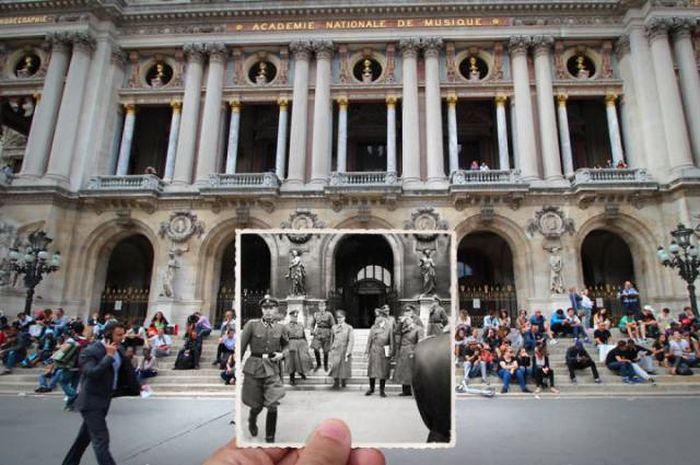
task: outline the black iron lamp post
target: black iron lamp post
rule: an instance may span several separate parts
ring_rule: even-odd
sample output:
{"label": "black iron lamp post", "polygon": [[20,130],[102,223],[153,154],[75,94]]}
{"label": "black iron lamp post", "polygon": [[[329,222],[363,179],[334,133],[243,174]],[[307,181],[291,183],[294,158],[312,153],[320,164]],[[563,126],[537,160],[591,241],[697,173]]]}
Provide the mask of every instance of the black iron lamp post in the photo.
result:
{"label": "black iron lamp post", "polygon": [[695,315],[698,316],[698,311],[694,283],[699,273],[700,261],[697,248],[691,242],[691,237],[695,234],[695,230],[688,228],[683,224],[679,223],[676,230],[670,232],[673,238],[668,248],[668,253],[662,246],[658,246],[657,255],[660,263],[664,266],[677,269],[679,275],[686,283],[692,309]]}
{"label": "black iron lamp post", "polygon": [[30,315],[34,294],[35,287],[42,281],[44,275],[57,271],[60,268],[61,262],[60,252],[57,252],[50,257],[47,248],[52,239],[43,231],[34,231],[28,235],[29,242],[29,246],[24,250],[24,254],[19,250],[15,248],[10,249],[9,255],[11,270],[24,275],[24,282],[27,292],[25,303],[25,313]]}

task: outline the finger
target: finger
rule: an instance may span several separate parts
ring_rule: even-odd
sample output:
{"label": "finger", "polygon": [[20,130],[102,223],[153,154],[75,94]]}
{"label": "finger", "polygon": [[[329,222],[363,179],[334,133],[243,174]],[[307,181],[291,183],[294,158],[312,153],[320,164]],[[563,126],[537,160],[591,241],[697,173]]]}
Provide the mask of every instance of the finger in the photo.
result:
{"label": "finger", "polygon": [[282,458],[278,463],[277,461],[277,465],[296,465],[299,458],[300,453],[301,449],[291,449],[287,455]]}
{"label": "finger", "polygon": [[204,465],[274,465],[287,455],[288,449],[271,448],[267,449],[257,448],[237,448],[236,439],[233,439],[224,446],[216,450],[212,456],[208,458]]}
{"label": "finger", "polygon": [[386,461],[384,456],[382,452],[376,449],[354,449],[351,453],[349,458],[348,465],[385,465]]}
{"label": "finger", "polygon": [[346,424],[340,420],[336,419],[325,420],[312,434],[308,440],[305,448],[301,450],[299,459],[296,465],[346,465],[349,456],[351,451],[351,434]]}

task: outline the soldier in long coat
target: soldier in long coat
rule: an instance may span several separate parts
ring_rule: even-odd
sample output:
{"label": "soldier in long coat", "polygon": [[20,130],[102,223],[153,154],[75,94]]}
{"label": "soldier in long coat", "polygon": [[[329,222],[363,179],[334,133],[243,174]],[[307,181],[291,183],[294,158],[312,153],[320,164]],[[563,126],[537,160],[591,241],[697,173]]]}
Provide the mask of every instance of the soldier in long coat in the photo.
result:
{"label": "soldier in long coat", "polygon": [[257,418],[263,408],[267,408],[266,431],[266,441],[270,443],[274,441],[275,436],[279,402],[284,397],[285,393],[282,381],[281,362],[285,357],[289,339],[286,327],[275,319],[278,308],[278,301],[267,295],[259,302],[262,312],[262,318],[248,321],[242,329],[240,340],[241,357],[245,357],[246,351],[250,347],[250,354],[243,367],[242,402],[250,408],[248,423],[251,436],[256,437],[258,433]]}
{"label": "soldier in long coat", "polygon": [[286,370],[290,377],[290,385],[296,385],[295,375],[298,371],[302,379],[306,380],[306,372],[309,370],[312,363],[309,351],[309,346],[306,337],[303,324],[298,322],[298,310],[294,310],[289,313],[290,320],[286,327],[289,338],[288,354],[285,360],[286,364]]}
{"label": "soldier in long coat", "polygon": [[330,364],[330,369],[329,376],[333,377],[334,381],[333,388],[346,387],[346,380],[351,377],[352,361],[351,357],[354,343],[353,327],[345,323],[346,313],[342,310],[336,310],[336,318],[338,323],[333,326],[331,330],[331,346],[329,358]]}
{"label": "soldier in long coat", "polygon": [[335,320],[331,312],[326,311],[325,303],[322,302],[319,306],[319,310],[314,313],[311,327],[313,336],[311,347],[314,351],[316,363],[314,371],[319,370],[321,365],[320,351],[323,351],[323,362],[324,370],[328,372],[328,354],[330,350],[331,328],[335,324]]}
{"label": "soldier in long coat", "polygon": [[365,353],[368,358],[368,373],[370,389],[364,394],[368,396],[374,394],[376,379],[379,378],[380,382],[380,397],[386,397],[385,388],[386,381],[389,377],[389,357],[393,350],[393,345],[392,328],[386,310],[379,308],[375,310],[376,317],[374,324],[370,329]]}
{"label": "soldier in long coat", "polygon": [[427,335],[430,336],[438,335],[442,334],[443,330],[447,325],[449,321],[446,311],[441,307],[439,299],[435,295],[434,302],[431,307],[428,322],[428,330]]}
{"label": "soldier in long coat", "polygon": [[402,384],[402,392],[398,395],[403,396],[409,396],[412,394],[411,387],[413,372],[413,357],[415,346],[423,337],[423,328],[415,324],[413,317],[413,312],[411,308],[406,308],[399,320],[397,334],[396,332],[395,353],[396,366],[392,379],[396,382]]}

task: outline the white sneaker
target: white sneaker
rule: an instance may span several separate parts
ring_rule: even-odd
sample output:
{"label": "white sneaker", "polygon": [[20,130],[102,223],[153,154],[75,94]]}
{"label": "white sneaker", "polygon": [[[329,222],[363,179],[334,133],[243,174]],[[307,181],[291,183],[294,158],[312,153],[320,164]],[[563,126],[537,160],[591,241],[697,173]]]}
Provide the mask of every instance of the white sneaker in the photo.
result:
{"label": "white sneaker", "polygon": [[558,341],[556,339],[552,338],[549,342],[550,345],[554,345],[558,343]]}

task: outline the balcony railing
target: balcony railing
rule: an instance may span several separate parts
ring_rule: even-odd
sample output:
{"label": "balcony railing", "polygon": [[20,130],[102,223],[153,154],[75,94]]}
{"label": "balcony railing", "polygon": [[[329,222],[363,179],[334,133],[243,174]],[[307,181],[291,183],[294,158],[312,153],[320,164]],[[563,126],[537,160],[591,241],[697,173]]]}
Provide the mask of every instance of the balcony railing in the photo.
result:
{"label": "balcony railing", "polygon": [[598,185],[606,185],[648,183],[652,182],[645,169],[637,168],[581,168],[574,173],[573,185],[589,184]]}
{"label": "balcony railing", "polygon": [[273,188],[278,188],[280,184],[279,180],[276,174],[272,172],[266,172],[264,173],[242,173],[228,174],[220,173],[210,174],[209,179],[209,188],[214,189],[250,189],[263,188],[268,189]]}
{"label": "balcony railing", "polygon": [[332,172],[330,178],[329,185],[333,187],[353,186],[374,187],[397,186],[399,183],[399,179],[396,173],[392,172]]}
{"label": "balcony railing", "polygon": [[93,191],[153,191],[159,193],[163,191],[163,181],[158,176],[150,174],[142,175],[108,176],[97,176],[90,179],[88,186],[88,190]]}
{"label": "balcony railing", "polygon": [[519,170],[458,170],[452,173],[451,180],[451,184],[455,186],[478,186],[482,185],[486,186],[503,185],[525,184],[525,181],[523,181]]}

